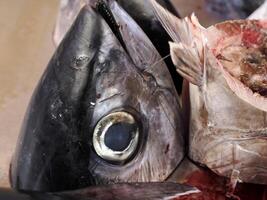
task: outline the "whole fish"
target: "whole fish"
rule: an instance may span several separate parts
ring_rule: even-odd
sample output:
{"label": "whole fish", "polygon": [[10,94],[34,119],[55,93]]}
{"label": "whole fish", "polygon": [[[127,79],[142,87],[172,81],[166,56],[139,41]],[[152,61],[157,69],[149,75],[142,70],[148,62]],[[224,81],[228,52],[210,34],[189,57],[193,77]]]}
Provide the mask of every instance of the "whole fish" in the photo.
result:
{"label": "whole fish", "polygon": [[15,156],[11,164],[11,183],[12,187],[19,190],[42,191],[54,191],[71,190],[99,184],[107,184],[121,182],[140,182],[163,181],[172,173],[184,157],[184,132],[178,96],[169,72],[161,57],[149,39],[133,19],[120,7],[116,1],[105,1],[99,0],[83,8],[72,26],[57,49],[32,96],[18,142]]}
{"label": "whole fish", "polygon": [[214,25],[207,29],[201,26],[195,16],[193,15],[182,20],[177,18],[153,1],[152,1],[158,16],[173,40],[170,44],[172,59],[177,68],[177,70],[184,78],[190,82],[190,115],[189,154],[190,158],[196,162],[206,166],[219,175],[228,177],[234,182],[242,182],[263,184],[267,184],[267,110],[266,86],[267,69],[266,40],[267,20],[240,20],[228,21]]}

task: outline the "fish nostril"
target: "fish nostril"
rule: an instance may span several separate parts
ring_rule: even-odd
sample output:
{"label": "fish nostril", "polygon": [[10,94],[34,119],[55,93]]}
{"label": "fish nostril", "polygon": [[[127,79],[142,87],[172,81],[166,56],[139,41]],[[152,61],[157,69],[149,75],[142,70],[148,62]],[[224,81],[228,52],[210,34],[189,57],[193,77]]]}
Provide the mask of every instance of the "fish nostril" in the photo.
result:
{"label": "fish nostril", "polygon": [[79,56],[77,57],[76,57],[73,59],[71,67],[75,69],[82,69],[87,66],[88,62],[89,64],[90,58],[87,56]]}

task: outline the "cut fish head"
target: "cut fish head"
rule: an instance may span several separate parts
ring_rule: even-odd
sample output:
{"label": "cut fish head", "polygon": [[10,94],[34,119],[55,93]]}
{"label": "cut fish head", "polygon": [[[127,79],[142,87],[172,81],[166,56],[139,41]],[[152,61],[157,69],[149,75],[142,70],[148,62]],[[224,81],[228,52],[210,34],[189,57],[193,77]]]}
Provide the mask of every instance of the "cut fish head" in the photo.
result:
{"label": "cut fish head", "polygon": [[233,92],[244,101],[261,110],[267,111],[267,57],[266,53],[267,29],[267,21],[263,20],[262,21],[256,20],[235,20],[218,24],[209,28],[207,32],[208,45],[213,54],[216,58],[219,68],[221,69],[226,81]]}

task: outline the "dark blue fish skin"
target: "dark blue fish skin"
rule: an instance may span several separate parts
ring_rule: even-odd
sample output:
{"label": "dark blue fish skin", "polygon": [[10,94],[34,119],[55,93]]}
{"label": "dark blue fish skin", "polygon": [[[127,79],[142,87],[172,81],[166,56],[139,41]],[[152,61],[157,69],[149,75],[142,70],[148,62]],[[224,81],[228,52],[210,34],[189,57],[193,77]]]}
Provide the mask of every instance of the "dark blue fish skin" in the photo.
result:
{"label": "dark blue fish skin", "polygon": [[[110,22],[105,20],[97,11],[88,6],[84,7],[71,28],[54,54],[32,97],[24,122],[14,158],[11,164],[11,183],[12,187],[19,190],[38,191],[46,191],[50,192],[72,190],[98,184],[107,184],[117,182],[135,182],[164,181],[181,161],[184,155],[183,130],[180,113],[180,108],[177,94],[166,65],[162,62],[158,62],[161,58],[157,51],[144,33],[124,11],[114,2],[110,7],[116,8],[118,13],[115,17],[119,24],[130,24],[128,31],[119,30],[122,40],[112,32]],[[95,125],[102,117],[116,111],[126,111],[134,115],[137,119],[141,133],[138,150],[130,161],[117,165],[111,164],[97,156],[92,145],[92,136]],[[132,35],[131,40],[127,36],[130,31]],[[122,44],[128,39],[129,43]],[[132,31],[131,27],[136,27]]]}
{"label": "dark blue fish skin", "polygon": [[220,0],[206,0],[207,2],[207,9],[211,12],[218,16],[223,17],[225,21],[225,19],[245,19],[261,5],[263,4],[264,0],[232,0],[228,1]]}
{"label": "dark blue fish skin", "polygon": [[[92,33],[92,28],[97,32],[102,32],[101,19],[96,13],[85,10],[82,10],[79,18],[57,50],[49,64],[34,93],[25,118],[20,137],[18,141],[16,154],[11,165],[11,182],[13,187],[28,190],[50,190],[56,187],[58,190],[71,188],[75,186],[82,187],[91,184],[92,179],[87,169],[90,152],[88,148],[86,135],[79,133],[81,121],[82,109],[83,94],[88,82],[89,77],[92,73],[87,65],[94,62],[94,58],[97,54],[101,41],[100,35]],[[89,97],[93,100],[93,91]],[[72,184],[67,181],[72,179]]]}

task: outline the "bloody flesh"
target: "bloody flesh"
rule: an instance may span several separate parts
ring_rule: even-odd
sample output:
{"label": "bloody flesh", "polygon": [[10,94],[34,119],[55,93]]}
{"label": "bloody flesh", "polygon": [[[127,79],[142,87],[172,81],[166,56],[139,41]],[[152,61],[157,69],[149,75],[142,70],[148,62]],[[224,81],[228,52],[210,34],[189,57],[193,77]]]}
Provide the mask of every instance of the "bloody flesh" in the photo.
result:
{"label": "bloody flesh", "polygon": [[236,188],[234,189],[233,194],[227,196],[227,192],[229,192],[228,184],[229,180],[223,177],[221,177],[206,169],[200,169],[195,171],[194,171],[186,177],[184,183],[195,187],[199,189],[201,193],[192,194],[183,196],[176,199],[177,200],[234,200],[267,200],[267,189],[265,185],[250,184],[242,183],[237,184]]}
{"label": "bloody flesh", "polygon": [[[229,23],[228,29],[224,27],[224,31],[227,32],[228,36],[232,36],[232,40],[228,38],[225,38],[222,40],[224,44],[220,51],[220,54],[216,55],[224,67],[233,76],[239,80],[245,85],[251,89],[255,93],[257,93],[263,96],[267,96],[267,57],[266,44],[267,36],[265,32],[266,30],[256,21],[248,21],[247,23],[243,24],[236,23],[235,25]],[[225,40],[231,41],[232,43],[225,42]],[[220,28],[221,24],[216,27]]]}
{"label": "bloody flesh", "polygon": [[250,76],[257,73],[264,77],[264,73],[257,71],[250,73],[243,69],[241,64],[248,58],[248,54],[259,52],[260,64],[264,67],[265,63],[263,55],[261,59],[265,37],[266,21],[254,21],[240,20],[230,21],[215,25],[206,29],[200,25],[197,18],[193,15],[181,20],[171,15],[154,2],[154,7],[158,16],[174,42],[170,42],[171,56],[178,72],[190,83],[189,88],[190,110],[188,114],[190,118],[189,135],[189,156],[191,160],[210,169],[212,173],[199,169],[193,171],[185,176],[187,180],[182,182],[196,187],[203,192],[202,197],[196,197],[187,199],[219,199],[223,195],[223,199],[261,200],[266,199],[265,186],[252,184],[267,185],[267,162],[266,133],[267,99],[254,92],[239,80],[243,70]]}

